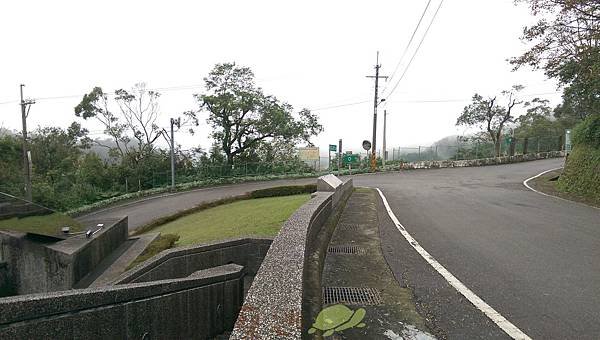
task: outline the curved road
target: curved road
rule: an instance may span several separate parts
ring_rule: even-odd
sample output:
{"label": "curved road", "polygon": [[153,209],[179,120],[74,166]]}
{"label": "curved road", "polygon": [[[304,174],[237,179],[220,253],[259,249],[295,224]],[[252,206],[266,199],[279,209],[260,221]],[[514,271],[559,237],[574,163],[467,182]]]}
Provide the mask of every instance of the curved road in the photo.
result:
{"label": "curved road", "polygon": [[[600,209],[541,195],[523,187],[523,180],[548,169],[562,166],[562,159],[546,160],[498,166],[410,171],[358,177],[354,179],[356,185],[381,188],[394,213],[410,234],[440,263],[487,303],[525,333],[535,339],[600,339]],[[445,282],[407,243],[379,204],[382,244],[386,258],[397,278],[413,288],[417,302],[432,321],[432,325],[439,328],[448,338],[505,338],[506,334],[501,331]]]}
{"label": "curved road", "polygon": [[[408,171],[371,175],[354,176],[355,185],[381,188],[394,213],[412,236],[447,269],[475,293],[533,339],[598,339],[600,335],[600,210],[583,205],[540,195],[524,187],[522,181],[545,170],[562,166],[562,158],[506,165],[482,167]],[[508,338],[502,331],[444,281],[409,245],[396,228],[379,201],[379,216],[382,247],[387,261],[398,280],[412,288],[417,303],[436,334],[453,339]],[[209,188],[155,197],[103,210],[81,217],[99,219],[107,217],[129,215],[130,231],[160,217],[210,201],[262,188],[282,185],[314,183],[314,179],[306,179],[248,183]]]}
{"label": "curved road", "polygon": [[131,231],[152,221],[161,217],[170,215],[182,210],[190,209],[196,206],[204,203],[242,194],[255,190],[278,186],[291,185],[299,185],[315,183],[315,178],[280,180],[244,183],[197,189],[195,190],[177,193],[164,194],[118,205],[86,214],[77,218],[80,220],[101,220],[105,218],[128,216],[129,230]]}

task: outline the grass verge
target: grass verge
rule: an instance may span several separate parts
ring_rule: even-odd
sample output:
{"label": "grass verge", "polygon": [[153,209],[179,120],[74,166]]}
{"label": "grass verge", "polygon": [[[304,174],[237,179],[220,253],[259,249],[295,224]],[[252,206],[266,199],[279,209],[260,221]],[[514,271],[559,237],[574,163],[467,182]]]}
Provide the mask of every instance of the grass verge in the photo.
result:
{"label": "grass verge", "polygon": [[153,229],[153,232],[178,235],[179,239],[176,245],[181,246],[209,242],[217,240],[248,236],[272,237],[276,235],[283,224],[293,212],[310,199],[309,194],[291,196],[263,198],[237,201],[226,205],[222,205],[183,216]]}

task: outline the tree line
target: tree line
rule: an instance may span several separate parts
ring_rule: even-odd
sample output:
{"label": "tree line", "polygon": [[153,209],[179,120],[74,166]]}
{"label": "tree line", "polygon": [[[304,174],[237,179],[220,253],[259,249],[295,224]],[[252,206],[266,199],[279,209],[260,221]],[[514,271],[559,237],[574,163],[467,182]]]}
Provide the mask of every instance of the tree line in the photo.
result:
{"label": "tree line", "polygon": [[[33,200],[55,209],[66,210],[131,191],[150,188],[167,182],[170,165],[170,152],[157,145],[162,140],[170,143],[170,129],[160,126],[160,93],[146,88],[141,82],[129,90],[119,89],[109,94],[100,87],[94,87],[74,109],[74,114],[79,120],[66,129],[56,127],[35,129],[27,142],[32,160]],[[193,95],[198,103],[196,109],[183,112],[177,117],[174,132],[184,129],[193,134],[199,123],[199,113],[207,113],[213,144],[209,150],[198,147],[183,151],[180,145],[175,145],[177,175],[185,180],[196,180],[205,177],[218,177],[239,174],[239,164],[244,164],[245,173],[262,174],[280,170],[311,171],[296,155],[295,148],[300,143],[312,145],[309,139],[323,130],[316,115],[306,108],[295,112],[291,105],[265,92],[256,85],[254,75],[250,68],[230,63],[216,64],[204,80],[205,88],[203,93]],[[19,196],[23,193],[24,182],[21,165],[21,137],[11,133],[4,133],[0,138],[0,191]],[[95,121],[109,139],[92,139],[88,130],[82,127],[80,121]],[[101,158],[96,151],[100,148],[106,149],[107,157]],[[288,169],[277,169],[279,163],[284,163]],[[249,169],[252,164],[262,164]]]}
{"label": "tree line", "polygon": [[[456,121],[456,125],[479,127],[481,132],[473,137],[492,141],[495,146],[495,155],[500,156],[500,146],[503,135],[510,134],[516,137],[563,135],[566,128],[573,128],[591,116],[600,114],[600,3],[596,1],[572,0],[516,0],[516,4],[526,4],[533,15],[540,19],[531,26],[524,27],[521,40],[530,45],[529,49],[521,55],[508,60],[515,70],[525,67],[544,71],[547,77],[557,80],[562,89],[562,103],[552,108],[547,100],[536,98],[525,102],[520,95],[525,86],[517,85],[496,95],[486,96],[477,93],[473,95],[472,103],[466,106]],[[517,117],[516,113],[524,110],[524,114]]]}

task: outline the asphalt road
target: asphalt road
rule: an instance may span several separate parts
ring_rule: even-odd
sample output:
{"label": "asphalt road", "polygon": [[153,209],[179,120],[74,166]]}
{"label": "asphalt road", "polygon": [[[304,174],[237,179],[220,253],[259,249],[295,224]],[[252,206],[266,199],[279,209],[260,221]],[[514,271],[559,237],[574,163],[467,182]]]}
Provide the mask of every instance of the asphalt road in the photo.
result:
{"label": "asphalt road", "polygon": [[[523,180],[545,170],[561,166],[561,158],[508,165],[482,167],[408,171],[355,177],[355,185],[381,188],[394,213],[412,236],[449,271],[492,307],[533,339],[600,339],[600,210],[575,203],[544,196],[529,190],[522,185]],[[392,223],[380,202],[379,206],[380,230],[385,256],[397,279],[413,289],[418,304],[439,336],[456,339],[479,338],[507,338],[502,331],[444,281],[408,244]]]}
{"label": "asphalt road", "polygon": [[190,209],[200,204],[246,193],[250,191],[271,187],[287,185],[298,185],[316,183],[316,178],[307,178],[305,179],[279,180],[236,184],[205,188],[179,193],[160,195],[103,209],[78,217],[79,220],[84,220],[91,219],[98,220],[115,217],[128,216],[129,230],[131,231],[152,221],[160,217],[167,216],[182,210]]}

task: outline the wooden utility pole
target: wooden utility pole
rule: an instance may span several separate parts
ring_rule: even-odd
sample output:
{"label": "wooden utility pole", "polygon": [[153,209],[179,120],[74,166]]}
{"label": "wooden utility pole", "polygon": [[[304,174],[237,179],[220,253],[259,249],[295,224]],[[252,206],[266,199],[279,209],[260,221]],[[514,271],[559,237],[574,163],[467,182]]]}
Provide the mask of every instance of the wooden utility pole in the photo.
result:
{"label": "wooden utility pole", "polygon": [[[366,76],[369,78],[375,78],[374,106],[373,127],[372,145],[371,158],[371,171],[376,171],[376,144],[377,122],[377,108],[380,102],[378,98],[378,82],[379,78],[387,79],[387,76],[379,76],[379,70],[381,67],[378,60],[379,58],[379,52],[377,52],[377,56],[375,68],[375,76]],[[384,101],[384,99],[380,101]]]}
{"label": "wooden utility pole", "polygon": [[171,150],[170,148],[171,164],[171,190],[174,191],[175,189],[175,152],[174,129],[174,125],[178,126],[179,129],[180,125],[180,118],[176,119],[172,118],[170,120],[170,144]]}
{"label": "wooden utility pole", "polygon": [[35,104],[35,101],[31,100],[24,100],[23,95],[23,90],[24,84],[20,84],[20,100],[22,123],[22,139],[23,168],[24,176],[24,198],[28,201],[32,201],[32,193],[31,170],[31,165],[30,154],[28,150],[27,141],[27,124],[26,120],[29,113],[29,110],[32,104]]}

